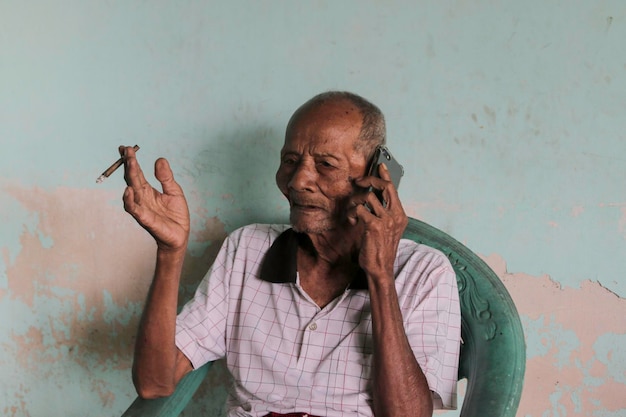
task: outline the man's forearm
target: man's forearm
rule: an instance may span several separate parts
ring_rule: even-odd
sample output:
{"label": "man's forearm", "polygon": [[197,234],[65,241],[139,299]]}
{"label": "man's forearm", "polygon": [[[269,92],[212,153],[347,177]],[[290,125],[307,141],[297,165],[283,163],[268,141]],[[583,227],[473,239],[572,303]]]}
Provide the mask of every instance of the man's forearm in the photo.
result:
{"label": "man's forearm", "polygon": [[432,416],[433,411],[432,398],[425,376],[416,360],[405,333],[403,325],[403,320],[393,282],[382,283],[369,280],[372,315],[374,352],[373,361],[373,405],[375,417],[400,416],[404,417],[411,416]]}
{"label": "man's forearm", "polygon": [[185,251],[169,252],[158,250],[155,273],[149,292],[140,323],[137,337],[133,367],[133,380],[138,393],[142,398],[152,398],[166,396],[172,393],[176,384],[176,367],[177,349],[175,345],[175,334],[179,284],[184,259]]}

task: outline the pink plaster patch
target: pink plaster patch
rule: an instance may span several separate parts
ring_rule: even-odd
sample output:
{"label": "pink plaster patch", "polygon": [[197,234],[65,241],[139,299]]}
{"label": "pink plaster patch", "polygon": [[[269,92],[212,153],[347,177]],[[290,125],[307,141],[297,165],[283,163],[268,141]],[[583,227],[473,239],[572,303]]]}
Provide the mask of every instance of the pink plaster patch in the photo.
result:
{"label": "pink plaster patch", "polygon": [[[24,229],[20,237],[21,251],[12,259],[5,248],[0,254],[6,265],[8,287],[0,292],[0,296],[27,305],[36,322],[12,328],[10,342],[4,344],[3,349],[14,352],[15,360],[25,372],[32,373],[35,378],[40,378],[55,369],[59,373],[59,362],[70,361],[88,371],[90,387],[84,388],[98,393],[103,407],[110,406],[114,401],[114,395],[105,380],[97,376],[99,370],[121,369],[128,372],[131,364],[132,352],[139,314],[153,276],[156,248],[153,239],[123,210],[119,195],[98,190],[80,190],[60,187],[51,191],[36,187],[24,188],[16,184],[3,186],[5,192],[19,202],[25,210],[34,213],[39,222],[33,230]],[[188,257],[185,267],[185,284],[203,275],[212,260],[215,245],[210,245],[198,258]],[[223,225],[217,218],[207,218],[192,238],[196,241],[207,239],[220,243],[225,234]],[[52,375],[54,379],[63,380],[68,375]],[[47,305],[61,306],[51,313]],[[11,415],[16,406],[12,405],[7,414]],[[46,237],[46,245],[42,244],[41,236]],[[29,415],[27,411],[18,415]]]}
{"label": "pink plaster patch", "polygon": [[[615,381],[610,375],[607,367],[595,358],[594,344],[603,334],[623,334],[626,327],[626,301],[595,282],[585,281],[580,288],[564,288],[547,275],[536,277],[521,273],[507,273],[505,261],[499,255],[490,255],[484,259],[502,280],[510,293],[521,316],[533,321],[541,320],[546,339],[540,339],[547,351],[544,355],[533,357],[528,360],[523,394],[518,415],[543,416],[555,407],[554,400],[568,417],[591,415],[592,410],[604,409],[608,411],[626,409],[626,385]],[[564,332],[573,332],[579,341],[579,346],[569,346],[570,351],[567,356],[552,333],[556,326]],[[585,383],[585,378],[594,378],[597,382],[591,385]]]}

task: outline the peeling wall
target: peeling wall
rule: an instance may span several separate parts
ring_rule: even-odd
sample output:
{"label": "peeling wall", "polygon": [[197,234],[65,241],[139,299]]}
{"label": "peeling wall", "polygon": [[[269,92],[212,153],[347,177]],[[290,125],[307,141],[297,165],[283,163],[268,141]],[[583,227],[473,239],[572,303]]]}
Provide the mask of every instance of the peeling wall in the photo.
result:
{"label": "peeling wall", "polygon": [[[273,180],[285,123],[296,106],[320,91],[337,88],[355,91],[377,103],[387,115],[390,146],[406,168],[400,194],[408,213],[453,235],[483,257],[508,287],[521,315],[528,346],[527,373],[519,417],[626,416],[626,134],[626,5],[621,1],[460,1],[228,2],[151,2],[11,1],[0,1],[0,313],[3,317],[0,334],[0,414],[8,416],[118,416],[136,396],[129,378],[135,330],[154,266],[154,243],[123,211],[120,198],[125,184],[119,172],[97,186],[94,179],[115,159],[118,144],[140,144],[139,159],[148,175],[157,156],[167,156],[187,194],[192,213],[192,233],[180,300],[187,299],[228,232],[248,222],[284,222],[288,210]],[[218,413],[224,394],[225,370],[216,368],[186,415]]]}

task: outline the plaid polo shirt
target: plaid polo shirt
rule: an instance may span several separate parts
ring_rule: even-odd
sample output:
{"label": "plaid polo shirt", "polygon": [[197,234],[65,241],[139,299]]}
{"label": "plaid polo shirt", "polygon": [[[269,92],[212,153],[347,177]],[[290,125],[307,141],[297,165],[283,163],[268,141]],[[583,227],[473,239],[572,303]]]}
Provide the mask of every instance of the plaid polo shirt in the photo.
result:
{"label": "plaid polo shirt", "polygon": [[[176,344],[196,369],[209,361],[225,357],[233,379],[227,406],[229,416],[262,416],[271,411],[280,413],[303,412],[324,416],[372,416],[371,362],[373,351],[369,295],[364,274],[359,275],[341,295],[323,308],[319,308],[300,286],[296,266],[297,234],[286,225],[253,224],[234,231],[225,241],[213,265],[199,286],[193,299],[185,305],[177,319]],[[432,248],[402,238],[394,265],[396,287],[407,336],[416,358],[424,373],[436,400],[442,408],[455,408],[458,359],[460,338],[460,315],[455,274],[446,257]]]}

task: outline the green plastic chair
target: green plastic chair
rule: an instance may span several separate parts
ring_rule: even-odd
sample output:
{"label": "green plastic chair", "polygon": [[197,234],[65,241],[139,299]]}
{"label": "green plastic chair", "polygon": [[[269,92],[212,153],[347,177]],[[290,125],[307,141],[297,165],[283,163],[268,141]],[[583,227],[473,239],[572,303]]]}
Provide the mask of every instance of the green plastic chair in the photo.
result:
{"label": "green plastic chair", "polygon": [[[476,254],[444,232],[411,217],[404,237],[440,250],[447,255],[456,273],[460,298],[462,322],[462,340],[459,370],[459,379],[467,378],[467,388],[460,415],[464,417],[515,417],[522,390],[525,367],[525,344],[523,331],[517,310],[508,292],[498,277]],[[181,413],[204,378],[212,364],[210,363],[190,373],[180,381],[174,393],[169,397],[152,400],[136,399],[122,417],[176,417]]]}

